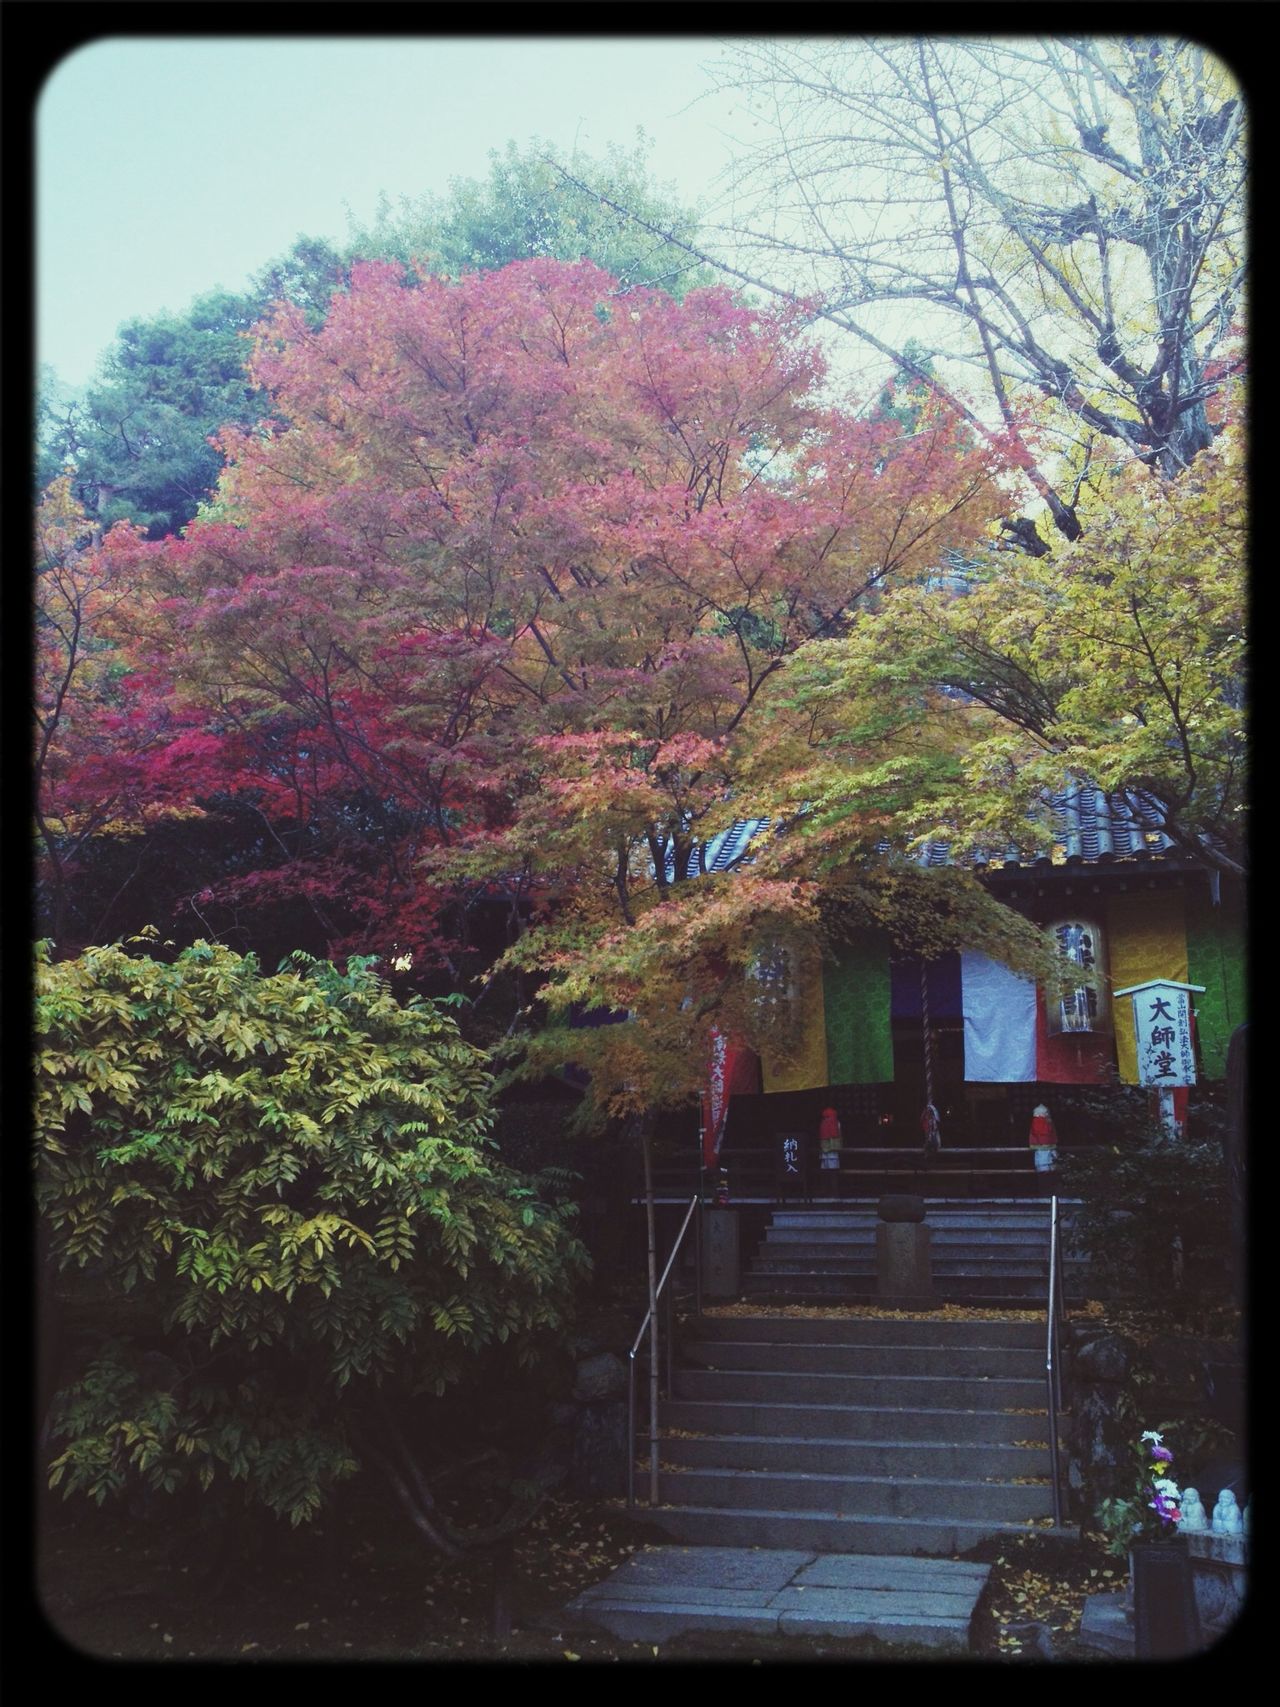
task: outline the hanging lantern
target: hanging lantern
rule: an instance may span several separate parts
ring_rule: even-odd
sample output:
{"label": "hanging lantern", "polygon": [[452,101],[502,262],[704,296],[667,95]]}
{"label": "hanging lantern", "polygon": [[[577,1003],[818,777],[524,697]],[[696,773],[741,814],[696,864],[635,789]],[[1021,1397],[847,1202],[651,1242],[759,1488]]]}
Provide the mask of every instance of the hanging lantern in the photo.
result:
{"label": "hanging lantern", "polygon": [[1105,941],[1101,927],[1091,921],[1073,919],[1054,922],[1046,928],[1054,941],[1063,964],[1064,986],[1056,993],[1048,992],[1046,998],[1048,1035],[1110,1034],[1113,1029],[1110,995],[1106,971]]}

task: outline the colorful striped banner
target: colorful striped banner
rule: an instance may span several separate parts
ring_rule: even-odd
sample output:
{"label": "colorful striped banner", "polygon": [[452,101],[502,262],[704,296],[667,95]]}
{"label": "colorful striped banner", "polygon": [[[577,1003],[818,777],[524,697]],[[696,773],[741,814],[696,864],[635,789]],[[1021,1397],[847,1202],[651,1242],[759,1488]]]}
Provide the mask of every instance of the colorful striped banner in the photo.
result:
{"label": "colorful striped banner", "polygon": [[[931,1023],[962,1018],[961,956],[954,952],[947,952],[928,962],[927,974],[929,1006]],[[891,971],[891,1011],[893,1019],[922,1021],[921,959],[907,958],[893,961]]]}
{"label": "colorful striped banner", "polygon": [[1225,1077],[1227,1050],[1232,1032],[1245,1019],[1247,1011],[1247,972],[1244,910],[1240,894],[1224,886],[1220,905],[1214,906],[1207,894],[1188,897],[1186,915],[1188,982],[1205,986],[1204,992],[1193,997],[1203,1076],[1213,1079]]}
{"label": "colorful striped banner", "polygon": [[[1152,979],[1166,979],[1183,983],[1189,982],[1187,941],[1182,893],[1173,889],[1154,892],[1113,896],[1108,907],[1110,954],[1109,976],[1112,989],[1131,987]],[[1124,997],[1114,1003],[1116,1057],[1122,1082],[1130,1084],[1139,1083],[1136,1048],[1130,998]]]}
{"label": "colorful striped banner", "polygon": [[796,1042],[785,1058],[761,1057],[762,1087],[765,1092],[810,1090],[828,1085],[827,1051],[821,953],[817,945],[797,951],[792,998],[797,1005],[797,1029]]}
{"label": "colorful striped banner", "polygon": [[888,938],[869,931],[842,947],[838,961],[823,963],[823,990],[828,1080],[831,1085],[885,1083],[893,1080],[893,1058],[890,1007],[891,976]]}
{"label": "colorful striped banner", "polygon": [[[1114,1004],[1114,1038],[1110,1033],[1048,1035],[1043,992],[988,957],[969,951],[941,956],[928,964],[930,1020],[964,1018],[964,1080],[973,1083],[1103,1084],[1113,1081],[1118,1067],[1123,1082],[1137,1083],[1136,1053],[1128,999]],[[843,948],[837,962],[822,964],[816,946],[800,959],[794,985],[800,1034],[786,1058],[761,1061],[761,1084],[765,1092],[809,1090],[832,1085],[885,1083],[893,1080],[892,1020],[921,1023],[921,962],[917,959],[890,960],[888,939],[870,931]],[[1103,920],[1109,952],[1108,978],[1112,989],[1160,977],[1207,986],[1197,1005],[1203,1071],[1208,1078],[1222,1074],[1229,1035],[1246,1011],[1242,909],[1233,900],[1216,909],[1196,898],[1187,921],[1181,891],[1163,890],[1112,897]]]}

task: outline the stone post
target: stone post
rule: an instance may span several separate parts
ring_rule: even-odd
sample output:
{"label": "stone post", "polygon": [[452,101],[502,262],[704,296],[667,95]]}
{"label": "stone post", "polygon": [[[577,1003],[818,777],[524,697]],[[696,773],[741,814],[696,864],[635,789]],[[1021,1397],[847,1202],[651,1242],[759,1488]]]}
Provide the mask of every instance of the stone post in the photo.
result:
{"label": "stone post", "polygon": [[715,1299],[738,1298],[741,1292],[739,1221],[738,1211],[724,1208],[704,1208],[703,1213],[702,1248],[704,1296]]}
{"label": "stone post", "polygon": [[881,1198],[878,1208],[879,1220],[876,1231],[876,1259],[877,1301],[888,1308],[929,1309],[935,1302],[932,1282],[930,1244],[932,1231],[925,1223],[926,1210],[924,1199],[918,1196],[898,1195]]}

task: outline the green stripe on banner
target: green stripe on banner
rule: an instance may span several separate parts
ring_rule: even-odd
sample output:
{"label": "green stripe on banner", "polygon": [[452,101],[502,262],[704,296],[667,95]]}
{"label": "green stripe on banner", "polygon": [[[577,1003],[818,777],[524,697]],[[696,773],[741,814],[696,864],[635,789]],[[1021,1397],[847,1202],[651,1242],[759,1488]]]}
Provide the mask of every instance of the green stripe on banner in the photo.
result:
{"label": "green stripe on banner", "polygon": [[1225,1076],[1227,1050],[1232,1030],[1246,1018],[1246,967],[1244,910],[1239,895],[1230,893],[1224,882],[1221,906],[1213,906],[1207,895],[1188,900],[1186,914],[1189,982],[1206,986],[1202,994],[1193,995],[1204,1075],[1211,1080]]}
{"label": "green stripe on banner", "polygon": [[868,1084],[892,1081],[894,1074],[890,1012],[891,994],[889,944],[885,936],[866,934],[841,947],[838,963],[824,962],[823,977],[829,1083],[834,1084]]}

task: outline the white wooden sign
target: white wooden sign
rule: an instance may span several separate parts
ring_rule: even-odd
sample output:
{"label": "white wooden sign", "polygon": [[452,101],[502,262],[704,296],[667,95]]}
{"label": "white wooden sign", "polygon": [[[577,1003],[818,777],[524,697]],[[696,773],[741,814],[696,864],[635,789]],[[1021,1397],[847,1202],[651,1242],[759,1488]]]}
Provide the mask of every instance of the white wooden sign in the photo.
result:
{"label": "white wooden sign", "polygon": [[1115,997],[1130,996],[1132,1002],[1139,1083],[1144,1086],[1166,1089],[1195,1085],[1196,1074],[1190,993],[1203,991],[1204,987],[1163,980],[1155,980],[1116,991]]}

